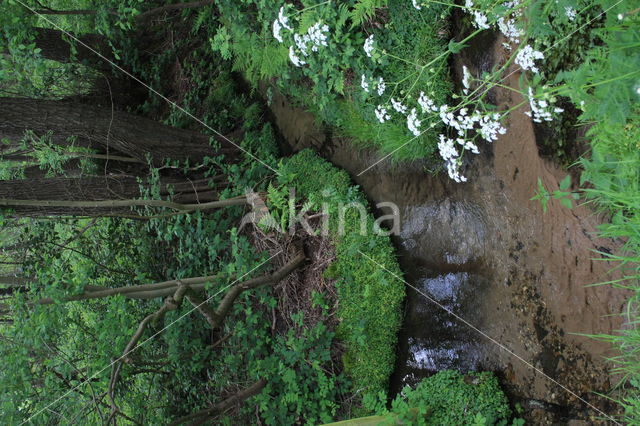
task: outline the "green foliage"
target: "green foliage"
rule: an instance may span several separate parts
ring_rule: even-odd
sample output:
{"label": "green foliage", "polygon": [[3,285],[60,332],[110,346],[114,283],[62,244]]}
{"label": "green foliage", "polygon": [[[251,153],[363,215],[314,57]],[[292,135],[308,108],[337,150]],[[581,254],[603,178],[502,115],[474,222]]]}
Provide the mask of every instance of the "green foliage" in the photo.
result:
{"label": "green foliage", "polygon": [[462,424],[484,425],[505,424],[511,418],[511,411],[506,397],[502,391],[495,376],[491,373],[486,372],[478,373],[471,372],[466,375],[450,370],[443,370],[434,375],[421,381],[415,389],[405,388],[400,395],[393,400],[390,411],[400,418],[401,423],[425,425]]}
{"label": "green foliage", "polygon": [[[347,174],[337,169],[306,149],[286,161],[281,168],[280,184],[294,186],[299,194],[307,197],[318,207],[325,203],[329,208],[330,218],[329,225],[330,235],[336,246],[337,259],[327,270],[328,277],[335,279],[339,297],[338,315],[340,320],[337,336],[347,346],[343,360],[345,370],[353,382],[353,389],[360,394],[376,394],[381,391],[386,393],[389,378],[394,368],[397,333],[401,323],[401,312],[404,295],[404,285],[400,278],[402,274],[396,261],[393,247],[386,236],[360,234],[360,213],[355,209],[347,209],[344,220],[344,232],[339,232],[340,219],[337,211],[339,206],[354,202],[368,205],[363,195],[351,182]],[[367,229],[373,229],[373,216],[368,212],[365,219]],[[324,177],[320,181],[317,176]]]}
{"label": "green foliage", "polygon": [[543,210],[546,214],[549,200],[554,199],[558,200],[562,206],[570,209],[573,208],[573,204],[572,200],[578,200],[580,197],[579,193],[575,192],[567,191],[570,187],[571,183],[571,176],[567,175],[559,184],[559,190],[554,190],[551,194],[545,187],[540,178],[538,178],[538,189],[535,195],[531,200],[539,200],[543,208]]}
{"label": "green foliage", "polygon": [[[294,45],[293,35],[287,31],[283,32],[284,43],[280,44],[272,35],[272,24],[278,14],[278,7],[271,2],[256,0],[240,3],[230,0],[220,0],[218,4],[222,23],[211,43],[213,49],[224,57],[232,56],[235,70],[241,71],[254,86],[267,80],[295,102],[315,113],[319,119],[338,128],[340,132],[362,144],[375,147],[397,159],[424,158],[434,151],[441,126],[435,116],[424,120],[422,127],[425,131],[416,139],[407,128],[406,119],[397,117],[382,125],[376,118],[374,111],[377,105],[387,105],[392,97],[403,102],[415,101],[423,91],[438,104],[444,104],[452,93],[444,38],[449,7],[436,5],[419,12],[408,2],[391,2],[388,6],[385,0],[352,0],[338,4],[331,2],[304,1],[302,9],[296,10],[288,6],[284,9],[296,33],[302,34],[317,21],[329,27],[330,36],[326,45],[317,54],[305,56],[306,66],[294,67],[288,57],[288,45]],[[361,48],[369,31],[376,37],[376,46],[370,59]],[[380,98],[375,92],[374,83],[381,76],[390,88]],[[360,88],[361,75],[372,80],[370,94]]]}

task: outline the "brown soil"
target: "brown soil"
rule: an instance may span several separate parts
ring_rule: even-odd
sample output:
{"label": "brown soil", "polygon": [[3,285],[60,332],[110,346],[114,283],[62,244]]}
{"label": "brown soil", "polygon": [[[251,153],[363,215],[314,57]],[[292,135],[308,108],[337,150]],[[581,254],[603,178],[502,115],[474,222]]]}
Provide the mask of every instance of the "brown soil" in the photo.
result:
{"label": "brown soil", "polygon": [[[549,380],[549,376],[608,414],[614,414],[618,409],[593,392],[608,393],[614,384],[605,359],[615,354],[607,343],[579,335],[613,333],[622,327],[620,314],[627,296],[624,291],[607,286],[587,286],[614,278],[609,272],[614,265],[598,258],[594,250],[615,252],[620,246],[619,242],[596,238],[596,228],[604,220],[584,205],[569,210],[552,201],[544,214],[538,201],[531,201],[539,177],[550,191],[557,189],[559,182],[567,173],[538,154],[533,126],[525,105],[512,114],[507,126],[508,133],[492,144],[485,144],[464,173],[469,179],[468,183],[456,184],[443,175],[435,176],[425,173],[421,162],[393,165],[387,159],[362,175],[358,174],[380,158],[374,151],[358,150],[348,140],[328,137],[327,133],[317,128],[311,115],[290,106],[282,96],[276,95],[271,108],[276,123],[288,147],[294,151],[310,147],[351,174],[373,203],[391,201],[399,206],[402,218],[402,231],[395,239],[402,267],[410,284],[419,288],[427,281],[453,273],[468,273],[482,278],[484,284],[467,296],[473,303],[460,303],[458,313],[545,373],[541,374],[487,340],[468,330],[469,340],[451,350],[461,361],[456,367],[463,369],[481,368],[496,371],[513,398],[522,402],[528,419],[540,424],[579,419],[594,421],[598,413]],[[492,94],[503,110],[522,102],[521,96],[504,88]],[[411,294],[406,318],[422,318],[424,329],[426,317],[414,312],[429,308],[426,299],[411,304]],[[502,59],[501,39],[483,50]],[[516,88],[520,74],[516,72],[506,82]],[[411,326],[407,324],[404,339],[411,339]],[[464,326],[458,325],[450,333],[459,333]],[[472,69],[483,65],[464,63]]]}

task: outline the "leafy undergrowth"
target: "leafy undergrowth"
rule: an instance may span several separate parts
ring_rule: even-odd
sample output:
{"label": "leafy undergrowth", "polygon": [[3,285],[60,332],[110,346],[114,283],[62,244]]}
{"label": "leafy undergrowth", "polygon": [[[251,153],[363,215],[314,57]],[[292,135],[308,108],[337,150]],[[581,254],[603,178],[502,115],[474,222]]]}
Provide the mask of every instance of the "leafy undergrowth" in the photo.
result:
{"label": "leafy undergrowth", "polygon": [[632,424],[636,424],[640,418],[640,354],[638,347],[640,332],[637,327],[640,298],[640,146],[640,110],[636,110],[627,123],[612,123],[603,121],[595,125],[589,132],[591,139],[591,156],[581,159],[580,163],[583,168],[582,183],[590,185],[583,191],[596,208],[610,216],[611,220],[599,227],[599,232],[602,237],[618,239],[625,242],[620,252],[615,254],[599,253],[604,257],[611,260],[622,273],[625,279],[606,283],[633,291],[623,315],[625,326],[618,334],[609,336],[594,336],[611,342],[620,349],[620,354],[612,359],[623,379],[629,386],[624,387],[621,403],[625,409],[625,420]]}
{"label": "leafy undergrowth", "polygon": [[[397,396],[392,403],[390,412],[396,414],[400,419],[408,424],[437,425],[469,424],[482,425],[506,424],[512,414],[506,397],[500,387],[497,379],[493,374],[488,372],[476,373],[472,372],[464,375],[456,371],[448,370],[443,370],[432,376],[421,381],[415,389],[405,388],[401,395]],[[380,410],[380,414],[388,414],[388,410]]]}
{"label": "leafy undergrowth", "polygon": [[[268,95],[275,88],[290,98],[293,102],[310,110],[320,121],[333,126],[359,144],[375,147],[384,153],[392,153],[395,160],[425,158],[435,151],[442,124],[435,117],[425,118],[422,123],[423,132],[415,137],[407,127],[407,118],[400,114],[392,114],[392,99],[405,104],[415,103],[422,91],[438,105],[446,103],[452,92],[449,67],[446,59],[448,6],[434,4],[419,11],[408,2],[367,1],[351,0],[337,4],[330,2],[303,1],[301,9],[286,8],[296,34],[305,34],[316,22],[327,26],[328,41],[316,53],[304,57],[305,66],[295,67],[288,57],[289,46],[296,43],[290,33],[282,34],[286,39],[281,44],[274,38],[272,24],[278,17],[278,5],[268,1],[256,0],[241,3],[231,0],[220,0],[219,5],[219,26],[211,44],[214,50],[234,62],[234,69],[241,72],[254,88],[266,82]],[[375,41],[375,51],[369,55],[362,47],[365,39],[372,36]],[[378,107],[387,109],[389,117],[382,124],[375,114]]]}
{"label": "leafy undergrowth", "polygon": [[347,345],[343,359],[345,371],[353,382],[353,392],[360,394],[377,394],[381,391],[386,394],[390,375],[393,371],[398,330],[401,324],[402,303],[405,295],[404,284],[400,278],[393,278],[402,276],[390,239],[386,236],[372,235],[374,229],[374,219],[370,212],[366,212],[365,223],[368,235],[361,235],[361,214],[358,209],[350,208],[344,213],[343,230],[341,233],[339,207],[352,203],[368,205],[363,195],[351,182],[346,172],[336,168],[309,150],[304,150],[284,162],[279,184],[294,186],[300,194],[308,198],[318,207],[324,203],[329,210],[329,231],[336,248],[336,260],[328,269],[326,275],[337,280],[339,325],[336,335]]}

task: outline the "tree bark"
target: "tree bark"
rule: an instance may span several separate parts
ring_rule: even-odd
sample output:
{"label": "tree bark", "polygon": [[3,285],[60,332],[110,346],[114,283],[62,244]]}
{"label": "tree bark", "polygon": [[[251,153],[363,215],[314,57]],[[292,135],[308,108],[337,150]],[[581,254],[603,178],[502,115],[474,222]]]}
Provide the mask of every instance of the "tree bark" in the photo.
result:
{"label": "tree bark", "polygon": [[146,156],[151,155],[154,166],[161,166],[168,159],[197,164],[205,157],[223,154],[228,160],[235,161],[239,156],[238,148],[220,137],[216,137],[221,147],[216,153],[209,145],[209,137],[195,131],[178,129],[158,123],[152,120],[126,113],[98,107],[67,102],[18,98],[0,98],[0,137],[10,138],[23,135],[26,130],[31,130],[40,136],[52,130],[54,143],[69,145],[68,138],[77,137],[76,145],[93,148],[100,147],[111,154],[115,150],[141,161],[146,161]]}
{"label": "tree bark", "polygon": [[53,29],[33,27],[35,35],[34,41],[37,48],[41,49],[40,55],[47,59],[63,63],[77,62],[102,71],[111,70],[111,65],[106,61],[98,56],[92,49],[109,60],[114,60],[112,50],[104,36],[97,34],[71,35],[79,39],[82,43],[75,43],[75,54],[73,54],[72,46],[65,38],[65,34],[61,31]]}
{"label": "tree bark", "polygon": [[[15,216],[26,217],[51,216],[95,216],[131,214],[131,207],[162,207],[177,211],[185,212],[225,207],[233,205],[242,205],[247,202],[243,196],[224,200],[217,200],[217,192],[210,189],[199,192],[197,186],[190,190],[187,186],[182,185],[183,190],[176,190],[170,200],[152,200],[140,199],[140,185],[135,177],[126,175],[111,175],[113,176],[70,178],[36,178],[6,181],[0,181],[0,206],[12,210]],[[199,198],[196,204],[188,204],[194,197]],[[167,195],[166,188],[163,184],[163,193]]]}

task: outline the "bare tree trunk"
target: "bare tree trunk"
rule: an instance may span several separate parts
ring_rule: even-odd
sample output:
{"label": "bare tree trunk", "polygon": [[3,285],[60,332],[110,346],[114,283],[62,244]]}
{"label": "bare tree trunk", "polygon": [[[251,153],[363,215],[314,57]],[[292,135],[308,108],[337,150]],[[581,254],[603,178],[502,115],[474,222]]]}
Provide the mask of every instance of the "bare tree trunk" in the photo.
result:
{"label": "bare tree trunk", "polygon": [[75,50],[75,54],[70,43],[66,39],[66,35],[62,32],[54,29],[34,27],[36,49],[37,48],[41,49],[40,53],[44,58],[63,63],[78,62],[96,69],[106,71],[111,70],[111,65],[93,52],[92,49],[109,60],[114,60],[112,50],[104,36],[97,34],[72,35],[77,38],[82,42],[74,44]]}
{"label": "bare tree trunk", "polygon": [[215,151],[209,146],[209,137],[198,132],[170,127],[145,118],[122,112],[86,105],[57,101],[16,98],[0,98],[0,137],[15,137],[23,134],[27,129],[41,135],[53,130],[53,138],[56,143],[69,145],[68,138],[77,137],[80,146],[101,147],[103,151],[117,151],[144,162],[149,154],[157,166],[164,164],[164,158],[197,164],[205,157],[224,154],[227,159],[234,161],[239,158],[239,149],[220,137],[216,137],[221,146],[221,150]]}
{"label": "bare tree trunk", "polygon": [[[131,207],[161,207],[184,212],[246,204],[246,199],[242,197],[223,200],[217,200],[218,193],[213,190],[197,191],[199,187],[194,187],[193,191],[188,191],[189,187],[182,185],[183,190],[176,190],[171,201],[140,199],[140,185],[135,177],[123,175],[112,175],[114,176],[70,178],[36,178],[20,180],[0,181],[0,206],[12,210],[15,216],[31,217],[46,216],[90,216],[121,215],[131,213]],[[187,204],[196,194],[199,202]]]}

